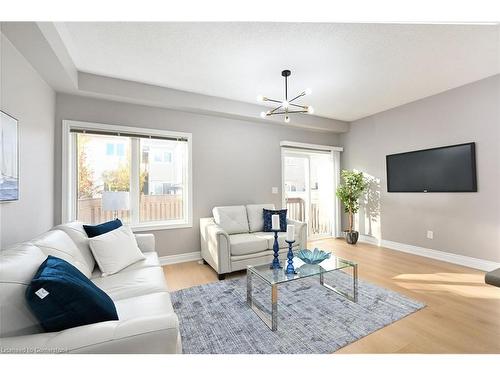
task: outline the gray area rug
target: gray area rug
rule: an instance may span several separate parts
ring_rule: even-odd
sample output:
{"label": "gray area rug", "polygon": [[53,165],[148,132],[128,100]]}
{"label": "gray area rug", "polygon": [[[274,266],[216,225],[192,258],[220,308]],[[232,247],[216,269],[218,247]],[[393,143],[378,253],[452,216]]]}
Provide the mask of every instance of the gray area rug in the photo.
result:
{"label": "gray area rug", "polygon": [[[246,302],[246,276],[173,292],[171,296],[174,308],[179,317],[183,349],[183,353],[202,354],[231,354],[272,353],[295,354],[331,353],[424,307],[423,303],[416,301],[397,293],[360,280],[358,291],[358,302],[354,303],[321,286],[317,277],[312,277],[283,284],[278,287],[278,331],[272,332],[250,308]],[[270,309],[270,287],[254,277],[254,298],[264,306]],[[350,291],[351,278],[342,271],[334,271],[325,276],[325,282]]]}

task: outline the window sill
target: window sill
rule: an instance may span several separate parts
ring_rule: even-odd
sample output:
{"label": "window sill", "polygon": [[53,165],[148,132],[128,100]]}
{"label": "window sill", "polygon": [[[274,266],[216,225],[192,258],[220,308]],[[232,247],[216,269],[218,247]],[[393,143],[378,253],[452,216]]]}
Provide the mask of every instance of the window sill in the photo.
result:
{"label": "window sill", "polygon": [[178,223],[170,223],[160,222],[158,223],[153,223],[135,224],[130,226],[133,232],[153,231],[164,230],[174,229],[191,228],[193,227],[192,223],[184,223],[186,222]]}

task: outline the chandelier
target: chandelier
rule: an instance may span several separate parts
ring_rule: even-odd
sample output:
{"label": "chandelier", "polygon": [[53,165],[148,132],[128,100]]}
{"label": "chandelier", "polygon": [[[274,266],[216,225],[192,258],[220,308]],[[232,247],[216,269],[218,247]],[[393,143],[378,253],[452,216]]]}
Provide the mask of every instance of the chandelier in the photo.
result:
{"label": "chandelier", "polygon": [[257,100],[261,102],[270,102],[277,103],[277,106],[273,109],[266,112],[261,112],[260,116],[265,119],[267,116],[280,115],[285,115],[284,119],[285,123],[289,123],[290,119],[289,114],[296,113],[307,113],[311,114],[315,112],[312,106],[298,104],[294,102],[303,96],[311,94],[311,90],[307,89],[302,92],[291,99],[288,99],[288,84],[287,79],[291,74],[291,70],[284,70],[280,73],[284,78],[285,82],[284,91],[284,100],[277,100],[273,99],[260,95],[258,96]]}

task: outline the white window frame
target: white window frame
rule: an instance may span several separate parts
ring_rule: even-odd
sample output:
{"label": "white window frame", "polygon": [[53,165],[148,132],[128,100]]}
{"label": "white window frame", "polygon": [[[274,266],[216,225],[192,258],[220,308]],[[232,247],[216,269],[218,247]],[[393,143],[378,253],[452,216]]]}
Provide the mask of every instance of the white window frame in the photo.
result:
{"label": "white window frame", "polygon": [[[76,220],[77,207],[77,158],[73,157],[76,147],[76,137],[72,136],[71,129],[81,129],[101,131],[107,131],[121,133],[125,136],[128,134],[140,134],[146,136],[154,136],[178,138],[183,138],[187,139],[187,169],[186,173],[187,195],[187,201],[184,205],[184,219],[178,220],[159,221],[140,223],[138,222],[138,217],[132,217],[133,213],[138,214],[137,206],[138,202],[134,199],[131,200],[131,220],[136,222],[130,225],[134,232],[169,229],[184,228],[189,228],[193,227],[193,189],[192,166],[192,133],[169,131],[150,128],[145,128],[105,124],[68,120],[62,120],[62,200],[61,204],[62,212],[62,222],[67,222]],[[130,191],[131,197],[138,193],[138,174],[139,163],[131,162],[131,180]],[[137,159],[139,152],[138,147],[135,147],[137,155],[131,155],[133,160]],[[132,142],[138,142],[138,138],[131,138]]]}

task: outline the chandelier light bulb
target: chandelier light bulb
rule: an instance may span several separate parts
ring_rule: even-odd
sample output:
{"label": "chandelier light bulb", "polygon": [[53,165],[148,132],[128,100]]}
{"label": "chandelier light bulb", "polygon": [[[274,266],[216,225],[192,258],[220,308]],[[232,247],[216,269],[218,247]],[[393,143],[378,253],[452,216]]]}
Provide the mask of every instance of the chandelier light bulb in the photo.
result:
{"label": "chandelier light bulb", "polygon": [[265,118],[267,115],[267,113],[265,112],[261,112],[260,115],[261,118]]}
{"label": "chandelier light bulb", "polygon": [[305,95],[310,95],[312,92],[313,91],[309,88],[308,88],[304,91]]}
{"label": "chandelier light bulb", "polygon": [[287,123],[291,122],[290,121],[290,120],[289,116],[285,116],[284,122]]}
{"label": "chandelier light bulb", "polygon": [[285,99],[282,103],[282,107],[286,109],[289,107],[289,102],[286,100]]}
{"label": "chandelier light bulb", "polygon": [[312,106],[308,106],[307,111],[309,114],[313,114],[314,112],[314,108]]}
{"label": "chandelier light bulb", "polygon": [[262,102],[264,101],[265,97],[262,95],[258,95],[257,97],[257,101]]}

